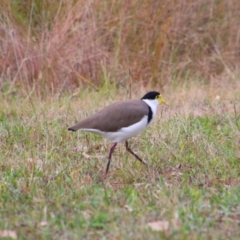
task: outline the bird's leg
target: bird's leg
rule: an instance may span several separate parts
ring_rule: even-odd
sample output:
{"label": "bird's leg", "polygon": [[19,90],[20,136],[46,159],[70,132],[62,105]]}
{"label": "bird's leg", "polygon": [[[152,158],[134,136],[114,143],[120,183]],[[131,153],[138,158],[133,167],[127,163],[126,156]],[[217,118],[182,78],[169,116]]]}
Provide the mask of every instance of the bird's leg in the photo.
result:
{"label": "bird's leg", "polygon": [[126,150],[132,154],[134,156],[143,164],[147,166],[149,165],[144,161],[136,154],[132,151],[128,145],[128,141],[125,142]]}
{"label": "bird's leg", "polygon": [[106,177],[108,172],[111,160],[111,157],[113,153],[115,148],[117,145],[117,143],[114,143],[110,150],[108,160],[109,158],[107,165],[106,172],[105,173],[105,177]]}

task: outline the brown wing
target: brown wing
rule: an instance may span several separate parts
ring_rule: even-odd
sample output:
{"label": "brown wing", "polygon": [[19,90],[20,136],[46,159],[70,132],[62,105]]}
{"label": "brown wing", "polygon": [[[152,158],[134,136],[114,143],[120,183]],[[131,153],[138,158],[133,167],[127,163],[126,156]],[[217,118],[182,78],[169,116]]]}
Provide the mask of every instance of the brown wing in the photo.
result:
{"label": "brown wing", "polygon": [[74,131],[85,128],[91,129],[95,129],[106,132],[113,132],[119,130],[120,128],[129,126],[141,120],[144,116],[148,116],[149,107],[144,101],[140,100],[127,100],[125,101],[117,102],[110,105],[104,108],[93,115],[85,119],[73,126],[68,129],[69,130]]}

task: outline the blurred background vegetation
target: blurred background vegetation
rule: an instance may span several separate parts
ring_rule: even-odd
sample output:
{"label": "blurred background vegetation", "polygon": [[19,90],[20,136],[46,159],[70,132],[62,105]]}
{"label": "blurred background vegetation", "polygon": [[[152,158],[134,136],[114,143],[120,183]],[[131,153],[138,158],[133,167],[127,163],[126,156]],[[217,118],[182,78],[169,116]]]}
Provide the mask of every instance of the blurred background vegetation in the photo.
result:
{"label": "blurred background vegetation", "polygon": [[113,82],[120,86],[124,86],[129,83],[129,79],[140,86],[156,86],[161,87],[170,82],[180,82],[187,79],[199,79],[204,82],[215,81],[227,81],[238,76],[240,60],[240,0],[121,0],[104,0],[100,1],[84,0],[1,0],[0,11],[0,86],[2,90],[7,85],[11,87],[16,86],[22,89],[33,89],[40,93],[46,90],[57,91],[70,90],[74,87],[83,87],[90,86],[97,89],[105,81]]}

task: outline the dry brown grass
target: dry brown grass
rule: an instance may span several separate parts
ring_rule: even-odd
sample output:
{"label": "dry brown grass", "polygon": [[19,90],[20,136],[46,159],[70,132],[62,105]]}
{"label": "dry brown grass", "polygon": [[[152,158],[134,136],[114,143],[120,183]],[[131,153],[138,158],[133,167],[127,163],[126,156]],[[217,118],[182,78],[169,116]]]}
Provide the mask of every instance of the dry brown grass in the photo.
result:
{"label": "dry brown grass", "polygon": [[96,88],[103,81],[114,81],[124,86],[128,83],[131,74],[131,80],[143,85],[156,84],[162,87],[165,83],[175,80],[179,81],[194,77],[200,78],[206,81],[220,79],[225,82],[235,76],[240,62],[239,43],[240,2],[236,0],[208,1],[204,0],[158,1],[154,0],[148,1],[133,0],[129,1],[74,1],[43,1],[35,0],[29,1],[9,0],[2,0],[0,10],[1,14],[0,29],[0,76],[2,87],[7,81],[13,85],[17,84],[26,88],[33,87],[40,92],[49,89],[53,90],[88,85]]}

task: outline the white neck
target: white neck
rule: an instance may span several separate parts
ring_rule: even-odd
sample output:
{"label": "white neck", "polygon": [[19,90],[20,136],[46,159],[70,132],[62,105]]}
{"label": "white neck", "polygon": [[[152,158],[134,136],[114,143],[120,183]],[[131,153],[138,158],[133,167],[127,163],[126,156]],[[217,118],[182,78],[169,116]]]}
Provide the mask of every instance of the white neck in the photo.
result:
{"label": "white neck", "polygon": [[153,119],[155,117],[157,112],[157,108],[159,104],[159,103],[158,99],[151,100],[145,99],[141,99],[148,104],[151,109],[153,113]]}

